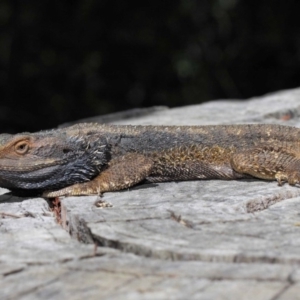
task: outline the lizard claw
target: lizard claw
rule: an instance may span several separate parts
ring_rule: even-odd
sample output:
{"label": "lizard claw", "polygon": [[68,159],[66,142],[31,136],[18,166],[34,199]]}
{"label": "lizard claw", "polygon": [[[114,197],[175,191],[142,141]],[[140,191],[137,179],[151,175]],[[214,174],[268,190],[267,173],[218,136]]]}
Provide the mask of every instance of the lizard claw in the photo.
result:
{"label": "lizard claw", "polygon": [[287,175],[281,172],[277,172],[275,175],[275,179],[277,180],[278,184],[278,186],[282,186],[284,182],[287,182],[288,180],[288,179]]}
{"label": "lizard claw", "polygon": [[277,172],[279,173],[276,173],[275,177],[277,181],[279,186],[283,186],[281,185],[285,182],[288,182],[288,184],[293,186],[300,183],[300,177],[298,173],[296,172],[292,172],[291,174],[287,174],[282,172]]}

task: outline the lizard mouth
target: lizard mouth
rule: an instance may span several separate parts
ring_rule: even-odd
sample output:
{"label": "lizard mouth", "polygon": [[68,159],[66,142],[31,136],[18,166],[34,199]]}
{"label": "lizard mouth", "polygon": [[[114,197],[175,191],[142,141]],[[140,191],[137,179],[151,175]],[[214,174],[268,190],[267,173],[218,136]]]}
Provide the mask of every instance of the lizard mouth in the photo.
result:
{"label": "lizard mouth", "polygon": [[51,164],[45,165],[45,163],[41,164],[37,164],[29,166],[23,166],[18,169],[16,168],[13,169],[8,167],[2,166],[0,168],[0,185],[5,188],[12,189],[40,189],[45,188],[52,187],[56,177],[56,175],[59,176],[59,171],[62,165],[57,162]]}
{"label": "lizard mouth", "polygon": [[81,155],[73,159],[49,159],[45,161],[36,160],[35,162],[22,163],[21,167],[16,165],[13,167],[9,167],[0,161],[0,186],[12,190],[20,189],[31,190],[49,190],[63,187],[77,183],[85,182],[92,179],[95,175],[99,174],[99,170],[105,165],[97,162],[99,161],[94,161],[88,156]]}

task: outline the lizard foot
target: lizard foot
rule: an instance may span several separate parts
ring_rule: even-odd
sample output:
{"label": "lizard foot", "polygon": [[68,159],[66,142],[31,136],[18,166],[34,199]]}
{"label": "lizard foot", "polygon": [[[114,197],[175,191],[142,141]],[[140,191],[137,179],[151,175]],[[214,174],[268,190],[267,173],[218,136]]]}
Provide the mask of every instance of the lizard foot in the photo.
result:
{"label": "lizard foot", "polygon": [[283,172],[277,172],[275,176],[275,177],[277,181],[279,186],[282,186],[284,182],[288,182],[288,184],[293,186],[300,183],[300,176],[298,172],[292,172],[289,174],[287,174]]}
{"label": "lizard foot", "polygon": [[89,184],[92,182],[88,182],[86,183],[75,184],[56,191],[46,191],[41,195],[46,198],[51,198],[65,196],[76,196],[97,195],[101,195],[101,192],[100,187],[94,184]]}
{"label": "lizard foot", "polygon": [[284,183],[285,182],[289,181],[288,180],[288,178],[286,174],[281,172],[277,172],[275,175],[275,179],[277,180],[278,186],[282,186]]}

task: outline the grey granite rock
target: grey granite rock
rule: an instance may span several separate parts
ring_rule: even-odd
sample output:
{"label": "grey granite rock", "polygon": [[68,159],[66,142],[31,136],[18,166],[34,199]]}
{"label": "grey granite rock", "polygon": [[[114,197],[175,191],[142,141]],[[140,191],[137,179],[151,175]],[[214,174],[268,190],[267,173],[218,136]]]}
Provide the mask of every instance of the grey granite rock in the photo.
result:
{"label": "grey granite rock", "polygon": [[[102,200],[95,196],[62,198],[62,226],[56,223],[47,201],[41,198],[23,198],[14,196],[2,189],[0,199],[0,264],[1,268],[0,299],[198,299],[298,299],[300,294],[300,237],[300,189],[286,185],[279,188],[276,183],[255,180],[233,181],[211,181],[176,182],[141,185],[125,191],[105,194]],[[276,93],[243,101],[218,100],[203,104],[171,109],[159,108],[129,111],[84,121],[114,122],[120,124],[164,124],[169,125],[240,123],[277,123],[300,126],[300,88]]]}

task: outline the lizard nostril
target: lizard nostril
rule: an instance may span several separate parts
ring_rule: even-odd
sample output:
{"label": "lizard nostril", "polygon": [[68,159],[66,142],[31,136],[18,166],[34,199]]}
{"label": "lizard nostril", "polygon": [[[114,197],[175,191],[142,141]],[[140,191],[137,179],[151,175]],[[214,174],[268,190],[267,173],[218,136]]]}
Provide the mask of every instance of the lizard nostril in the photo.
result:
{"label": "lizard nostril", "polygon": [[64,148],[63,151],[64,154],[66,154],[72,151],[71,149]]}

